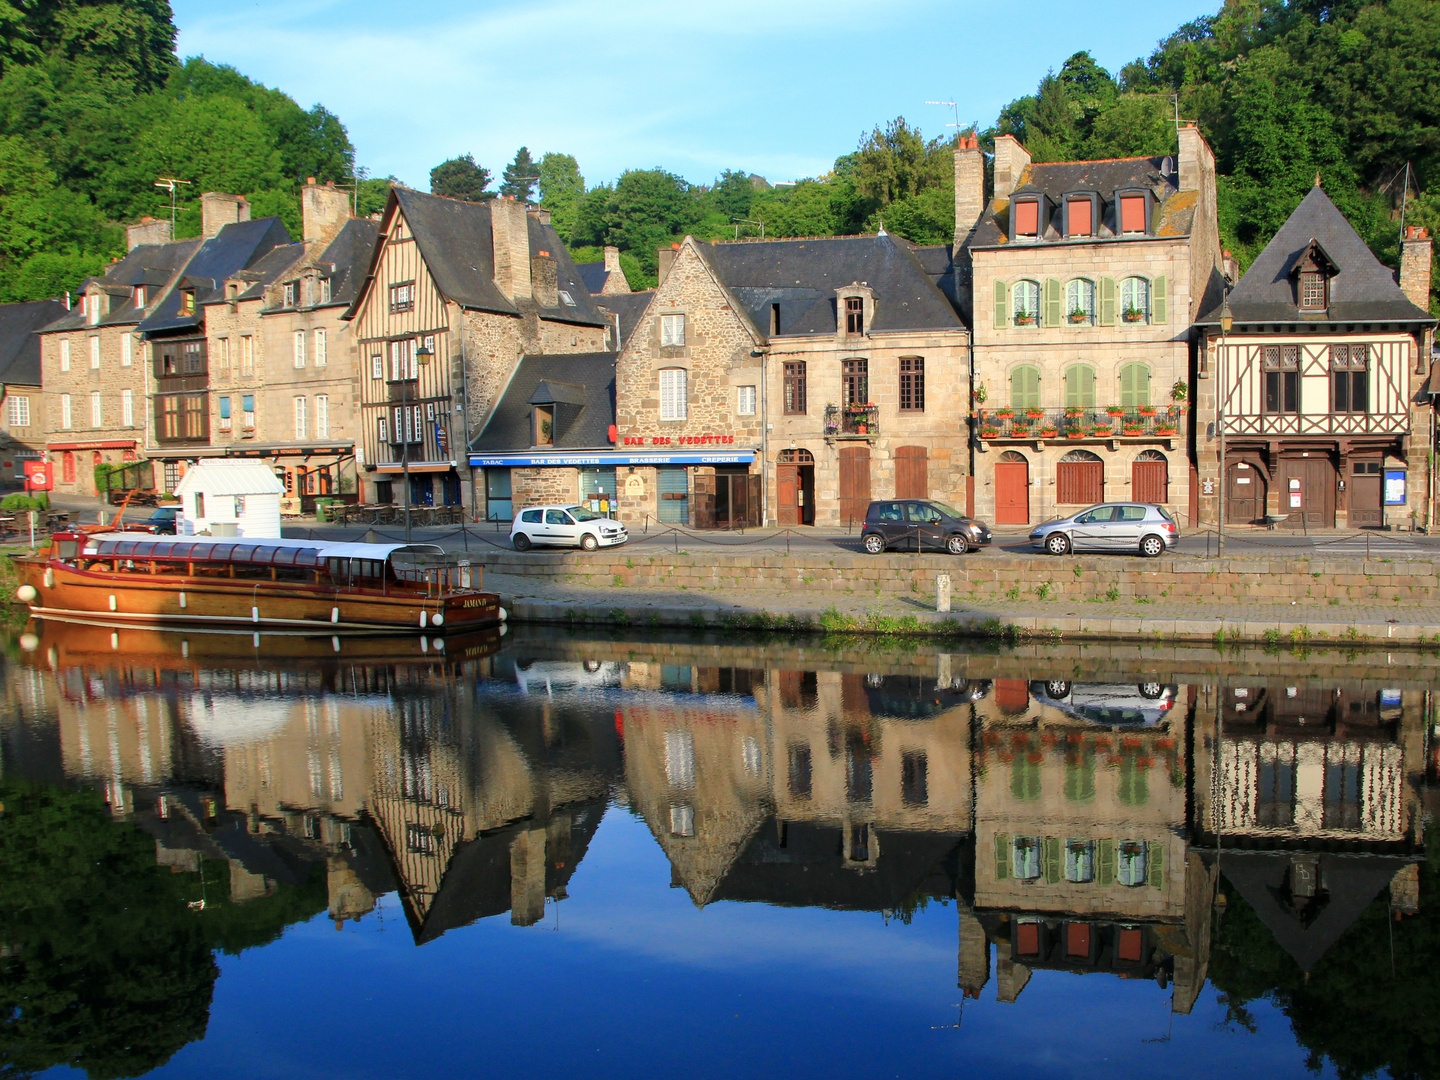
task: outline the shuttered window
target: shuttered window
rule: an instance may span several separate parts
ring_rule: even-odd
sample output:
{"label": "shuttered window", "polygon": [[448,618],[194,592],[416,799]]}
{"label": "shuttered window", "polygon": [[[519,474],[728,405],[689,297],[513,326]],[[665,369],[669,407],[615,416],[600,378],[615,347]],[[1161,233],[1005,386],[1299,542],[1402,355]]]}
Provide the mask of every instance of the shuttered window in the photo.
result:
{"label": "shuttered window", "polygon": [[59,346],[60,371],[67,372],[71,370],[71,349],[69,339],[61,339]]}
{"label": "shuttered window", "polygon": [[1120,198],[1121,233],[1144,233],[1146,229],[1145,199],[1143,195],[1125,195]]}
{"label": "shuttered window", "polygon": [[682,466],[666,466],[657,468],[658,519],[663,523],[672,524],[689,524],[688,501],[688,480],[687,469]]}
{"label": "shuttered window", "polygon": [[97,371],[100,367],[100,359],[101,353],[100,344],[100,340],[98,336],[89,337],[90,368]]}
{"label": "shuttered window", "polygon": [[[127,333],[121,335],[121,366],[131,366],[133,362],[133,338],[131,334]],[[228,351],[228,339],[223,339],[227,349]]]}
{"label": "shuttered window", "polygon": [[1169,322],[1168,307],[1168,281],[1166,275],[1159,275],[1152,280],[1151,301],[1151,321],[1156,324],[1165,324]]}
{"label": "shuttered window", "polygon": [[1016,326],[1033,326],[1039,321],[1040,287],[1036,281],[1023,280],[1016,283],[1013,289],[1012,306],[1014,322]]}
{"label": "shuttered window", "polygon": [[1089,365],[1075,364],[1065,371],[1065,398],[1064,403],[1066,407],[1094,408],[1096,403],[1095,390],[1095,369]]}
{"label": "shuttered window", "polygon": [[1015,236],[1033,238],[1038,237],[1038,229],[1039,205],[1037,200],[1032,199],[1014,202],[1015,223],[1014,228]]}
{"label": "shuttered window", "polygon": [[1010,407],[1017,410],[1040,407],[1039,369],[1031,365],[1021,365],[1012,370],[1010,377]]}
{"label": "shuttered window", "polygon": [[298,440],[303,440],[307,438],[307,411],[306,398],[298,395],[294,400],[294,437]]}
{"label": "shuttered window", "polygon": [[121,395],[122,415],[121,421],[123,427],[134,427],[133,395],[133,390],[127,388],[123,390]]}
{"label": "shuttered window", "polygon": [[1147,365],[1137,363],[1124,365],[1120,373],[1120,405],[1128,410],[1150,405],[1150,371]]}
{"label": "shuttered window", "polygon": [[1086,237],[1093,234],[1093,202],[1089,199],[1072,199],[1067,201],[1067,235],[1073,237]]}
{"label": "shuttered window", "polygon": [[1064,320],[1063,289],[1061,282],[1056,279],[1048,279],[1044,282],[1043,293],[1043,314],[1044,326],[1053,327],[1061,325]]}
{"label": "shuttered window", "polygon": [[315,400],[315,436],[320,439],[325,439],[329,438],[328,423],[328,395],[318,395]]}
{"label": "shuttered window", "polygon": [[682,421],[687,419],[687,370],[682,368],[672,368],[659,371],[660,417],[661,421]]}
{"label": "shuttered window", "polygon": [[72,412],[71,397],[69,393],[61,395],[61,427],[67,429],[72,428]]}

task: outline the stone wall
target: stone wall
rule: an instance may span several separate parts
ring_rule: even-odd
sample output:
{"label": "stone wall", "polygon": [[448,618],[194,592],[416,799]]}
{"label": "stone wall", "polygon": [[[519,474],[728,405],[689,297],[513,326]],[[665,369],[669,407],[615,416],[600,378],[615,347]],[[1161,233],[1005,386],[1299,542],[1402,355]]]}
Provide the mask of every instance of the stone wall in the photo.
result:
{"label": "stone wall", "polygon": [[[149,362],[150,348],[133,332],[134,326],[88,326],[80,329],[44,334],[41,339],[43,395],[32,395],[32,424],[43,425],[47,443],[61,445],[78,442],[132,440],[137,452],[144,446],[150,406],[145,393],[145,364]],[[75,483],[63,482],[63,451],[49,451],[56,491],[77,494],[95,494],[91,449],[75,451]],[[114,464],[122,461],[123,449],[109,448],[98,451],[104,463]],[[70,395],[72,421],[68,429],[62,425],[62,394]],[[131,390],[132,424],[123,424],[123,391]],[[92,423],[92,393],[101,393],[101,426]],[[60,370],[61,340],[70,342],[69,372]],[[99,338],[99,368],[91,368],[91,338]],[[123,363],[125,337],[130,338],[129,365]]]}

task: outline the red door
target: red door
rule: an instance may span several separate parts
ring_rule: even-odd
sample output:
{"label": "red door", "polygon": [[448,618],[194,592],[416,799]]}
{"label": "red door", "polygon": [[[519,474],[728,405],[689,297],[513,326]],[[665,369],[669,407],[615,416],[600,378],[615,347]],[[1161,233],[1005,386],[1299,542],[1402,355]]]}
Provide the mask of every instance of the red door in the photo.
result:
{"label": "red door", "polygon": [[1132,499],[1137,502],[1163,504],[1167,503],[1168,485],[1168,468],[1165,460],[1148,460],[1143,459],[1132,462]]}
{"label": "red door", "polygon": [[870,502],[870,453],[868,447],[844,447],[839,452],[840,524],[863,522]]}
{"label": "red door", "polygon": [[1029,523],[1029,488],[1028,465],[1024,460],[1010,461],[1000,460],[995,467],[996,506],[994,524],[1024,525]]}
{"label": "red door", "polygon": [[778,502],[777,513],[779,526],[794,526],[799,524],[798,479],[798,465],[780,463],[777,467],[777,496]]}

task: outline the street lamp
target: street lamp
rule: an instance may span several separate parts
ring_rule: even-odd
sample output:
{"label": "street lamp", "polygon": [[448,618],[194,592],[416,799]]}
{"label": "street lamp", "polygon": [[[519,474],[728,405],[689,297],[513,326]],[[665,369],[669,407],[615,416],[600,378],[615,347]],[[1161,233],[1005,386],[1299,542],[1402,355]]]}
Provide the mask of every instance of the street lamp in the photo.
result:
{"label": "street lamp", "polygon": [[1224,557],[1224,523],[1228,482],[1225,441],[1225,422],[1226,336],[1233,325],[1233,317],[1228,305],[1228,288],[1223,296],[1220,312],[1221,346],[1217,366],[1217,428],[1219,439],[1220,485],[1219,500],[1219,511],[1217,517],[1218,556]]}
{"label": "street lamp", "polygon": [[[405,541],[407,545],[411,542],[411,507],[412,497],[409,467],[409,450],[412,428],[420,432],[423,441],[423,429],[412,413],[409,401],[409,386],[418,380],[418,370],[413,368],[403,373],[406,377],[401,380],[402,394],[402,414],[403,426],[402,465],[404,492],[404,523]],[[434,353],[424,343],[414,353],[414,361],[420,367],[428,367]]]}

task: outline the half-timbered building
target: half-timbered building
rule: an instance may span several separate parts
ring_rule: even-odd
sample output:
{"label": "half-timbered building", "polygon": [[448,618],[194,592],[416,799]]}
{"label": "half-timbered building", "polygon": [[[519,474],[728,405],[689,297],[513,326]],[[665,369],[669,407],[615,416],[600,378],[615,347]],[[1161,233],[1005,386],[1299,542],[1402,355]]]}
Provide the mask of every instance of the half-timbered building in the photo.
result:
{"label": "half-timbered building", "polygon": [[1429,374],[1428,333],[1436,322],[1426,309],[1430,279],[1430,238],[1416,229],[1403,241],[1404,267],[1399,284],[1393,271],[1381,264],[1317,183],[1225,299],[1199,320],[1205,337],[1197,380],[1205,428],[1197,440],[1198,470],[1211,521],[1222,499],[1226,523],[1274,523],[1293,528],[1366,527],[1423,522],[1429,512],[1425,383]]}

